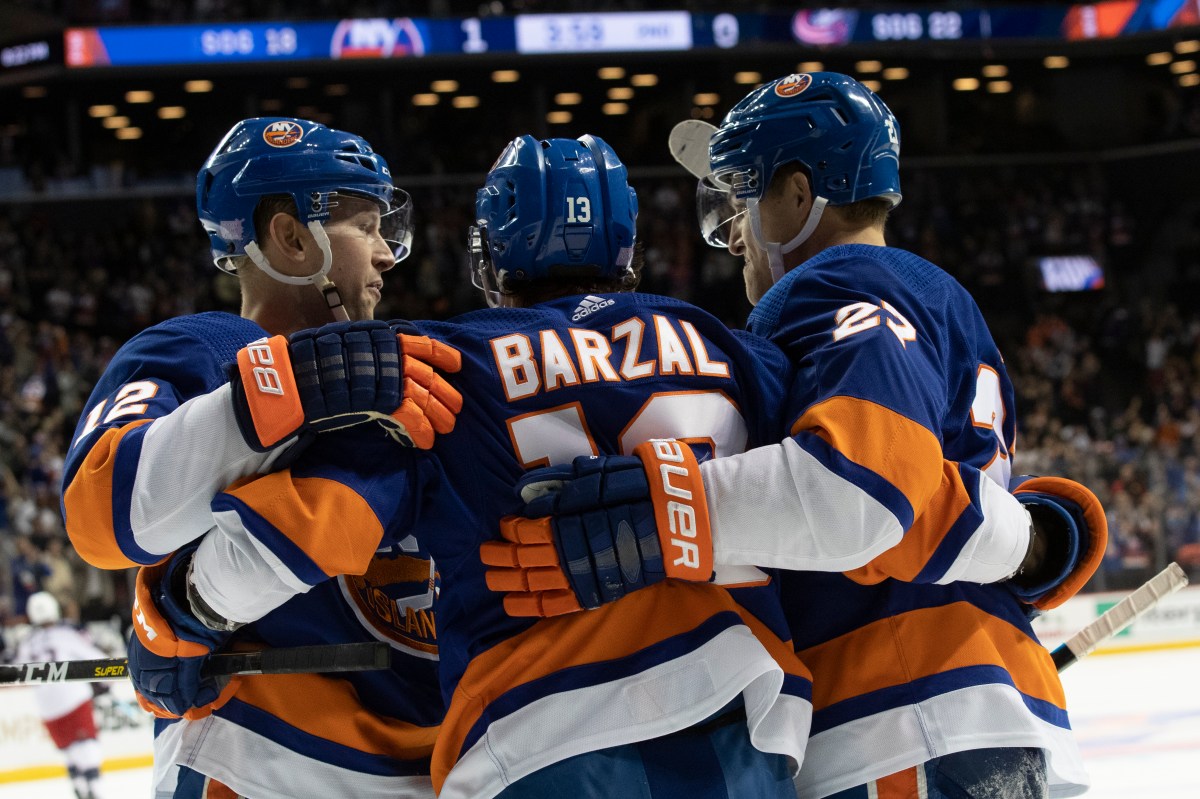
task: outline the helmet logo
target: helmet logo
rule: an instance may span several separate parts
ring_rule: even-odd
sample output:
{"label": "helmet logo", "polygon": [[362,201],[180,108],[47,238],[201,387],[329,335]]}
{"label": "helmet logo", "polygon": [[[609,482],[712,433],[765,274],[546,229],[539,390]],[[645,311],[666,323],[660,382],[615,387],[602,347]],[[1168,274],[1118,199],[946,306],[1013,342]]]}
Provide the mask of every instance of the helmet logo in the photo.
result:
{"label": "helmet logo", "polygon": [[303,128],[296,122],[284,120],[271,123],[263,132],[263,139],[268,145],[278,148],[290,147],[301,140],[303,136]]}
{"label": "helmet logo", "polygon": [[806,73],[792,74],[782,79],[775,85],[774,90],[775,94],[781,97],[792,97],[800,94],[806,90],[812,84],[812,78],[810,74]]}

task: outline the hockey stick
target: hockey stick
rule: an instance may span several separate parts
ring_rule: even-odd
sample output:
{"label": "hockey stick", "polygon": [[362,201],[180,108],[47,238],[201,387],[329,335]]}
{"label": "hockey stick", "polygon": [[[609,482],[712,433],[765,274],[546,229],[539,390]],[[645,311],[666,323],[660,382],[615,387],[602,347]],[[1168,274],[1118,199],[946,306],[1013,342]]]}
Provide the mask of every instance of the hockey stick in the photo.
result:
{"label": "hockey stick", "polygon": [[[203,673],[208,676],[340,672],[377,670],[387,668],[390,662],[390,650],[387,644],[380,642],[306,646],[212,655]],[[0,665],[0,686],[38,684],[72,681],[106,681],[124,679],[127,675],[127,658],[104,659]]]}
{"label": "hockey stick", "polygon": [[1137,589],[1055,649],[1050,653],[1058,672],[1062,672],[1069,666],[1088,654],[1154,607],[1164,598],[1187,585],[1188,577],[1177,563],[1172,562],[1168,567]]}
{"label": "hockey stick", "polygon": [[717,130],[716,126],[702,120],[689,119],[677,123],[671,131],[668,142],[670,151],[675,160],[697,178],[704,178],[710,174],[710,168],[708,147],[711,136]]}

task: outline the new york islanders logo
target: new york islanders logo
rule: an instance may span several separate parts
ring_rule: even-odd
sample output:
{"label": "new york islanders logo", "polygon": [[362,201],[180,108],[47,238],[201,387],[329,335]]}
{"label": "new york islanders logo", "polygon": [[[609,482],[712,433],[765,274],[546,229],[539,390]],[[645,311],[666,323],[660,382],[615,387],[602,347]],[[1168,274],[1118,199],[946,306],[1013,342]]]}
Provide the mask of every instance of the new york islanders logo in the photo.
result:
{"label": "new york islanders logo", "polygon": [[792,74],[782,79],[775,85],[774,92],[781,97],[792,97],[800,94],[806,90],[812,84],[812,78],[810,74],[804,73],[800,74]]}
{"label": "new york islanders logo", "polygon": [[303,129],[297,122],[282,120],[271,123],[263,132],[264,141],[270,146],[278,148],[285,148],[291,146],[302,140],[303,134]]}

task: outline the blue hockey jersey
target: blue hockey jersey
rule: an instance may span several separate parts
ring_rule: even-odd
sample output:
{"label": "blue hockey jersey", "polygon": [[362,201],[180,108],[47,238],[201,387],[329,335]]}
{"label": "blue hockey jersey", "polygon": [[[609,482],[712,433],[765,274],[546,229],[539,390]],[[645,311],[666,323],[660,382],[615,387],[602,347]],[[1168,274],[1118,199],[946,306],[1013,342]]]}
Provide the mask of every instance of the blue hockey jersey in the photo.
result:
{"label": "blue hockey jersey", "polygon": [[[212,715],[196,721],[158,722],[155,743],[156,785],[168,791],[174,763],[185,763],[248,796],[350,795],[386,799],[432,796],[428,764],[443,708],[436,676],[437,638],[432,606],[435,588],[432,562],[407,534],[416,504],[399,505],[395,482],[436,479],[436,462],[409,457],[395,460],[385,492],[379,477],[362,466],[402,451],[374,425],[351,429],[335,438],[317,438],[307,461],[282,469],[294,447],[257,454],[244,443],[233,416],[226,369],[242,346],[267,335],[256,323],[226,313],[204,313],[170,320],[141,332],[119,350],[90,397],[69,452],[64,476],[63,509],[72,543],[92,565],[113,568],[157,562],[181,546],[205,535],[201,548],[208,552],[220,539],[207,535],[232,518],[256,535],[256,546],[278,560],[278,572],[296,576],[298,587],[279,601],[317,586],[261,619],[245,601],[230,618],[257,621],[238,632],[238,644],[281,646],[383,640],[394,648],[391,670],[350,676],[282,675],[242,680],[234,699]],[[345,467],[324,450],[343,446],[356,455]],[[217,560],[224,569],[236,570],[225,549]],[[244,513],[248,500],[258,512]],[[257,594],[269,586],[249,586]]]}
{"label": "blue hockey jersey", "polygon": [[[353,447],[338,446],[319,455],[311,449],[277,478],[287,482],[305,469],[324,469],[334,495],[362,480],[351,473],[360,468],[378,480],[373,497],[402,496],[403,525],[390,524],[385,506],[371,501],[385,545],[411,533],[436,562],[441,582],[437,611],[441,680],[448,711],[433,753],[432,772],[441,796],[484,799],[531,772],[573,755],[681,730],[709,716],[739,695],[744,696],[752,741],[762,749],[791,756],[798,766],[807,740],[811,711],[809,675],[792,650],[778,600],[778,583],[760,571],[738,572],[736,587],[664,582],[602,609],[546,620],[511,618],[503,610],[502,596],[487,589],[478,545],[498,536],[499,519],[523,507],[513,488],[525,469],[567,462],[579,455],[628,452],[647,438],[684,438],[705,457],[727,455],[780,438],[780,401],[789,369],[780,351],[759,338],[730,331],[710,315],[683,303],[650,295],[621,294],[565,298],[530,308],[482,310],[444,323],[417,323],[423,332],[460,349],[464,367],[453,379],[465,400],[454,431],[439,438],[431,456],[403,451],[376,461]],[[255,599],[229,600],[244,579],[248,553],[257,553],[261,578],[249,581],[264,602],[312,583],[306,558],[292,557],[285,542],[296,498],[285,486],[266,492],[234,486],[220,504],[220,533],[207,539],[196,556],[197,582],[220,613]],[[222,580],[222,563],[236,561],[243,575]],[[319,437],[336,442],[342,432]]]}
{"label": "blue hockey jersey", "polygon": [[864,245],[833,246],[787,274],[765,295],[750,317],[749,329],[779,344],[797,369],[787,399],[790,438],[739,464],[713,463],[704,476],[714,520],[714,545],[752,520],[760,549],[782,555],[752,563],[845,572],[837,575],[795,570],[783,576],[783,600],[798,653],[813,672],[815,715],[808,756],[796,784],[801,798],[817,799],[954,751],[997,746],[1042,747],[1047,753],[1054,796],[1075,795],[1088,782],[1070,728],[1058,675],[1015,598],[1001,586],[977,584],[1002,580],[1020,562],[1027,540],[990,534],[993,528],[1024,530],[1020,507],[1006,491],[1015,441],[1013,392],[1004,363],[973,300],[949,275],[921,258],[901,250]]}

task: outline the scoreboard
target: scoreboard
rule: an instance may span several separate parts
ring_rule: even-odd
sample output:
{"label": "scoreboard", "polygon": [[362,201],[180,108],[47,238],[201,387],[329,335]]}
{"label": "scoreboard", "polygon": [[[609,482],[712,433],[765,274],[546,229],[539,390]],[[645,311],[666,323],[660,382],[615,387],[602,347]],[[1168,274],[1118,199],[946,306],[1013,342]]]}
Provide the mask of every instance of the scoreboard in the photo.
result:
{"label": "scoreboard", "polygon": [[435,55],[507,54],[520,55],[681,51],[769,46],[825,49],[864,44],[950,41],[1042,40],[1069,41],[1105,38],[1200,25],[1200,3],[1195,0],[1109,0],[1105,2],[1066,5],[1050,4],[956,10],[827,8],[755,13],[700,13],[669,11],[527,14],[510,17],[434,18],[410,17],[151,26],[67,28],[59,41],[16,42],[3,50],[5,69],[48,61],[75,68],[281,61],[408,58]]}

